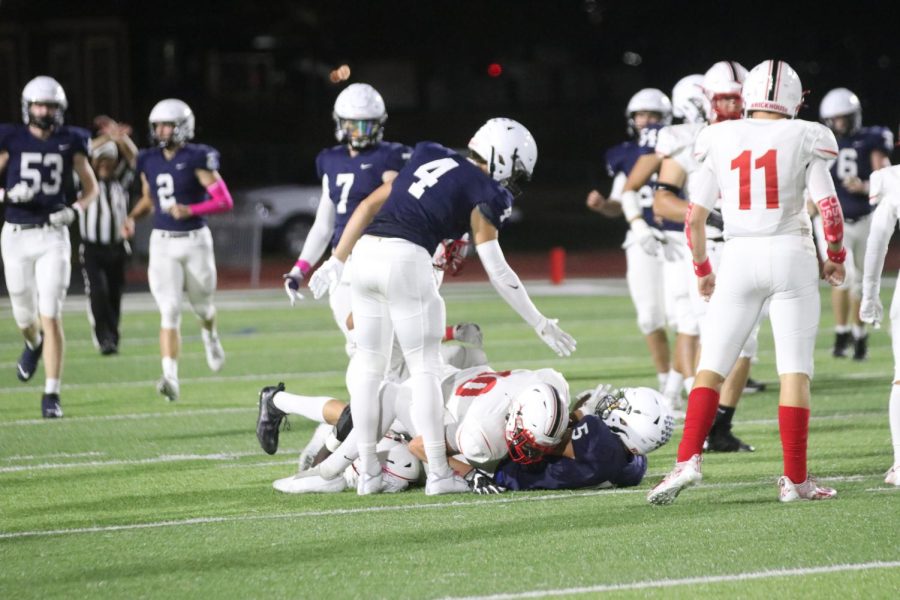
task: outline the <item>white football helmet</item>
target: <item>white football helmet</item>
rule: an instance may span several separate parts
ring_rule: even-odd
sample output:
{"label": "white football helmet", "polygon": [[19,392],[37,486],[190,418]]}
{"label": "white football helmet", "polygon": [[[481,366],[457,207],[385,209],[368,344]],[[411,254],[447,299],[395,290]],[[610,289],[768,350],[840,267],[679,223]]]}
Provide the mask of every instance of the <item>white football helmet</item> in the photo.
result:
{"label": "white football helmet", "polygon": [[[37,76],[26,84],[21,94],[21,105],[23,122],[27,125],[31,124],[43,129],[48,129],[52,126],[62,126],[64,122],[64,113],[67,108],[67,99],[64,89],[54,78],[47,76]],[[29,109],[30,105],[36,102],[57,105],[58,109],[44,119],[36,119],[31,116]]]}
{"label": "white football helmet", "polygon": [[745,115],[755,111],[767,111],[785,115],[794,119],[802,104],[804,95],[799,77],[792,67],[788,63],[778,60],[766,60],[753,68],[747,76],[742,89],[742,95]]}
{"label": "white football helmet", "polygon": [[515,186],[518,179],[530,180],[536,163],[538,154],[536,144],[530,132],[520,123],[510,118],[492,118],[479,128],[468,143],[468,148],[480,160],[488,165],[488,172],[493,179],[504,184],[515,193],[518,191]]}
{"label": "white football helmet", "polygon": [[834,118],[846,116],[850,119],[849,125],[850,129],[845,135],[850,135],[859,129],[862,125],[862,113],[861,104],[856,94],[846,88],[835,88],[827,93],[820,104],[819,112],[820,118],[830,129],[834,130]]}
{"label": "white football helmet", "polygon": [[338,142],[342,144],[348,144],[351,148],[359,150],[380,142],[383,136],[383,125],[387,118],[385,104],[381,95],[371,85],[363,83],[354,83],[345,88],[338,96],[334,104],[333,117],[336,126],[335,135]]}
{"label": "white football helmet", "polygon": [[654,88],[644,88],[632,96],[627,105],[625,113],[628,124],[628,133],[630,137],[636,137],[639,133],[633,118],[634,113],[643,111],[648,112],[654,112],[660,114],[660,119],[659,123],[663,125],[670,125],[672,116],[672,104],[670,100],[661,90]]}
{"label": "white football helmet", "polygon": [[662,446],[671,438],[674,427],[674,419],[668,410],[664,396],[654,389],[643,387],[625,388],[605,397],[598,407],[598,415],[632,453],[646,454]]}
{"label": "white football helmet", "polygon": [[569,421],[567,403],[556,388],[546,383],[541,382],[530,386],[518,394],[512,403],[507,417],[505,435],[510,458],[517,463],[528,464],[539,462],[545,453],[551,450],[561,442]]}
{"label": "white football helmet", "polygon": [[407,443],[398,441],[388,449],[383,465],[383,473],[388,474],[399,480],[406,482],[406,485],[415,484],[419,479],[423,471],[422,464],[420,460],[412,454],[408,447]]}
{"label": "white football helmet", "polygon": [[[710,122],[713,123],[721,121],[741,118],[742,114],[741,99],[742,86],[748,73],[744,67],[735,61],[721,61],[716,63],[706,71],[703,77],[704,109]],[[735,99],[738,107],[733,111],[723,111],[716,106],[719,100]]]}
{"label": "white football helmet", "polygon": [[708,120],[705,110],[705,98],[702,85],[704,80],[703,75],[693,74],[680,79],[673,88],[672,95],[672,113],[675,118],[679,118],[685,123],[704,123]]}
{"label": "white football helmet", "polygon": [[[176,146],[187,142],[194,138],[195,120],[193,112],[187,104],[179,99],[170,98],[159,101],[152,109],[148,119],[151,139],[161,147]],[[163,141],[156,136],[155,127],[156,123],[170,123],[174,125],[174,129],[169,140]]]}

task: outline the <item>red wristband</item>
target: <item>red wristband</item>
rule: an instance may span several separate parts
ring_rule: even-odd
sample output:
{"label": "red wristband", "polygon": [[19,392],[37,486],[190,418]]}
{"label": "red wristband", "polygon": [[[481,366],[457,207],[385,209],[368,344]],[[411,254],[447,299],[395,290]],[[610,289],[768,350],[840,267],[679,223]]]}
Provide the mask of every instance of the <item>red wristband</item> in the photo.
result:
{"label": "red wristband", "polygon": [[846,248],[842,247],[839,252],[833,252],[832,250],[828,249],[826,253],[829,261],[838,264],[844,264],[846,257]]}
{"label": "red wristband", "polygon": [[694,273],[698,277],[703,277],[710,274],[712,271],[711,265],[708,257],[700,264],[693,262]]}
{"label": "red wristband", "polygon": [[454,326],[447,326],[445,330],[445,335],[443,341],[449,341],[454,340]]}

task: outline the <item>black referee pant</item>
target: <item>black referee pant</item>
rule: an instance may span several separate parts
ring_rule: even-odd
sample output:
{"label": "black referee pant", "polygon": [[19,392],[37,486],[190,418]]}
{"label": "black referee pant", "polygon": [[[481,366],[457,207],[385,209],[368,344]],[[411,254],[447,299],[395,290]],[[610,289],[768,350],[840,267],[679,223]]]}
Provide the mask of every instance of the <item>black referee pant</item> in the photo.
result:
{"label": "black referee pant", "polygon": [[121,302],[125,284],[125,274],[127,255],[124,243],[104,244],[81,242],[79,250],[79,257],[87,293],[89,297],[95,338],[103,354],[112,354],[118,352]]}

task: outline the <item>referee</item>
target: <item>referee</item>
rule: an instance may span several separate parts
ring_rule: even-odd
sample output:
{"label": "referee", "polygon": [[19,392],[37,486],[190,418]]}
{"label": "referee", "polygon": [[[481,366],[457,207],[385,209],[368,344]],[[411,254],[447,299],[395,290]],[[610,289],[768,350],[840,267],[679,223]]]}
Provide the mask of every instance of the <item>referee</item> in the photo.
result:
{"label": "referee", "polygon": [[121,299],[124,291],[126,263],[130,250],[121,234],[121,229],[128,212],[129,197],[128,190],[133,179],[137,149],[129,136],[130,126],[118,124],[108,117],[100,116],[93,121],[100,135],[91,140],[91,162],[98,179],[99,191],[97,201],[91,204],[86,211],[79,211],[80,244],[79,257],[90,303],[89,315],[95,344],[104,356],[118,353]]}

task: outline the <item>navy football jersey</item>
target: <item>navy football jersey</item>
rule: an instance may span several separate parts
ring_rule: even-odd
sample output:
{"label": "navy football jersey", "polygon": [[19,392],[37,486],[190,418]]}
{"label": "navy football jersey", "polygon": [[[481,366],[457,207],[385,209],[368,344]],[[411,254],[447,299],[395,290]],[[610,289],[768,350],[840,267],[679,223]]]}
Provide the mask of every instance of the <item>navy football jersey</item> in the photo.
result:
{"label": "navy football jersey", "polygon": [[575,455],[574,459],[561,456],[546,456],[541,462],[531,465],[518,464],[507,458],[498,464],[495,476],[497,483],[511,490],[562,489],[575,489],[610,484],[620,487],[636,486],[641,482],[647,468],[646,456],[632,454],[602,420],[593,415],[586,415],[573,426],[571,439]]}
{"label": "navy football jersey", "polygon": [[197,229],[206,225],[206,217],[194,216],[181,220],[177,220],[166,212],[175,204],[189,205],[203,202],[209,198],[208,193],[195,174],[196,169],[215,171],[219,170],[219,152],[210,146],[188,143],[181,147],[170,161],[166,159],[161,148],[144,149],[139,154],[137,160],[137,172],[146,176],[155,210],[153,224],[154,229],[177,231],[188,231]]}
{"label": "navy football jersey", "polygon": [[47,224],[48,215],[76,201],[76,178],[73,173],[73,157],[78,153],[88,156],[90,135],[88,131],[80,128],[65,126],[54,129],[48,139],[42,140],[31,134],[26,125],[5,126],[0,131],[0,151],[9,154],[3,186],[7,191],[20,182],[27,182],[36,195],[30,202],[16,204],[6,203],[5,221],[18,224]]}
{"label": "navy football jersey", "polygon": [[831,166],[831,172],[845,219],[857,219],[870,213],[873,209],[869,202],[868,194],[864,193],[854,194],[848,191],[841,181],[847,178],[857,177],[864,181],[868,181],[872,172],[871,163],[871,152],[878,150],[890,157],[893,150],[893,134],[888,128],[876,126],[861,128],[852,135],[838,138],[838,155]]}
{"label": "navy football jersey", "polygon": [[452,150],[432,142],[422,142],[416,145],[409,161],[394,181],[388,199],[365,232],[376,236],[406,239],[423,247],[431,254],[443,239],[460,237],[469,230],[471,214],[476,207],[494,227],[500,229],[511,213],[513,198],[508,190],[467,159]]}
{"label": "navy football jersey", "polygon": [[[657,135],[663,124],[652,124],[641,130],[637,141],[626,141],[608,149],[605,155],[606,166],[609,177],[613,178],[621,172],[627,177],[638,160],[642,155],[654,153],[656,144]],[[663,220],[662,226],[655,218],[652,210],[654,187],[657,177],[655,173],[651,178],[649,183],[644,185],[638,192],[644,218],[648,225],[657,228],[674,231],[684,231],[684,224],[667,220]]]}
{"label": "navy football jersey", "polygon": [[360,151],[357,156],[351,157],[346,145],[339,145],[324,150],[316,157],[316,167],[319,180],[326,176],[329,196],[336,207],[335,223],[332,241],[332,246],[336,246],[350,217],[361,201],[383,183],[382,175],[386,171],[400,171],[410,156],[412,151],[409,147],[398,143],[380,142],[375,145]]}

